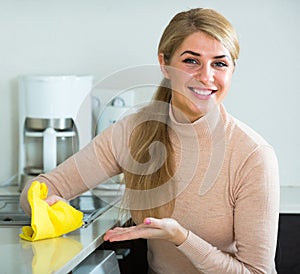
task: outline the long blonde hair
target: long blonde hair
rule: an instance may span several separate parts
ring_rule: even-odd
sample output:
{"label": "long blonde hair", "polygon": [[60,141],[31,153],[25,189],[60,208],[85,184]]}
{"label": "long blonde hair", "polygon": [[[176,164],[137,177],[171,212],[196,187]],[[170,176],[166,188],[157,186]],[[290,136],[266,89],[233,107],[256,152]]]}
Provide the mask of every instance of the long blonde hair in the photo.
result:
{"label": "long blonde hair", "polygon": [[[172,95],[172,91],[169,80],[164,77],[154,96],[151,104],[141,111],[139,115],[143,115],[144,122],[135,127],[130,138],[130,152],[136,164],[149,162],[151,157],[151,162],[160,162],[161,152],[159,149],[152,149],[150,156],[149,149],[152,144],[157,141],[164,145],[166,152],[166,158],[162,166],[155,171],[149,174],[144,171],[131,172],[124,170],[124,178],[127,190],[142,190],[147,191],[158,187],[170,181],[174,175],[176,163],[174,163],[173,150],[170,140],[169,134],[171,129],[168,127],[169,119],[169,106]],[[202,31],[221,42],[228,50],[234,63],[238,59],[239,51],[239,45],[236,33],[234,29],[227,19],[220,14],[213,10],[209,9],[196,8],[191,10],[179,13],[173,17],[163,33],[158,48],[158,54],[163,53],[166,65],[168,65],[174,53],[186,37],[198,31]],[[145,217],[151,216],[160,218],[170,216],[174,209],[176,193],[176,184],[170,191],[173,198],[163,205],[156,206],[155,204],[148,208],[143,207],[143,201],[139,201],[141,204],[141,209],[131,209],[131,214],[135,223],[141,223]],[[163,104],[155,104],[155,102],[163,102]],[[149,199],[153,199],[152,198],[149,191]],[[160,115],[159,119],[156,115]],[[134,170],[133,166],[130,170]]]}

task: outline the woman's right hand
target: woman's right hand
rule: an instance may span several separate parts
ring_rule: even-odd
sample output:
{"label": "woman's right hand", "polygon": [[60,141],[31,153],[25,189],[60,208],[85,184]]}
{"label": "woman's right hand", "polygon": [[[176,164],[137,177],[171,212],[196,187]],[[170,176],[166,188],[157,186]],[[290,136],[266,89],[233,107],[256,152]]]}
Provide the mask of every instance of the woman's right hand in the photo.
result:
{"label": "woman's right hand", "polygon": [[67,200],[66,200],[61,197],[57,195],[51,195],[49,196],[45,199],[43,200],[48,203],[49,207],[50,206],[54,204],[59,201],[62,201],[67,203]]}

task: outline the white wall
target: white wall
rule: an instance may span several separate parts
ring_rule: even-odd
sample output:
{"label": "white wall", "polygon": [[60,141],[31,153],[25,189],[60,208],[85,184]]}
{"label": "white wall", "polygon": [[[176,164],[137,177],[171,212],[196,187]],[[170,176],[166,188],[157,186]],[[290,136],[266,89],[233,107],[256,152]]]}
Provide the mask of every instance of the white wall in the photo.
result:
{"label": "white wall", "polygon": [[24,74],[93,74],[97,82],[118,70],[139,65],[156,64],[156,47],[162,31],[174,14],[183,9],[199,6],[216,8],[232,21],[239,33],[242,49],[231,91],[225,103],[230,112],[260,132],[276,149],[280,163],[282,184],[300,184],[299,160],[300,150],[300,140],[299,135],[300,115],[297,115],[297,108],[300,95],[298,82],[300,67],[299,53],[300,43],[298,34],[300,2],[295,0],[256,0],[247,2],[236,0],[219,1],[215,0],[195,1],[170,0],[166,1],[155,0],[151,1],[93,0],[85,1],[57,0],[51,1],[23,0],[0,0],[0,112],[0,126],[1,130],[0,143],[0,183],[17,173],[18,145],[18,117],[17,76]]}

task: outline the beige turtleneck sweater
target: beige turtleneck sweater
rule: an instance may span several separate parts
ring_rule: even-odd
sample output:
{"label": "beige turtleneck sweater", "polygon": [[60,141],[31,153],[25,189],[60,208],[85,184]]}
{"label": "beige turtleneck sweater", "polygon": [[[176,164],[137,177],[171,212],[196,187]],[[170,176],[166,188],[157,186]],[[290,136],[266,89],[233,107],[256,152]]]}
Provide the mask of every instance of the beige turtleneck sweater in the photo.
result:
{"label": "beige turtleneck sweater", "polygon": [[[277,236],[279,209],[279,181],[277,159],[271,146],[254,131],[228,114],[222,106],[192,124],[181,124],[176,122],[170,110],[170,134],[175,153],[176,171],[175,176],[178,186],[174,211],[171,217],[175,219],[189,231],[188,239],[178,247],[164,240],[148,240],[148,260],[151,273],[171,274],[191,274],[198,273],[225,274],[262,273],[271,274],[276,273],[274,262]],[[133,115],[117,123],[95,138],[89,145],[49,173],[35,178],[48,184],[49,194],[57,194],[67,199],[72,198],[104,181],[108,178],[122,172],[128,156],[128,143],[129,130]],[[27,185],[22,194],[21,203],[28,212],[26,197]],[[161,194],[157,202],[164,202]]]}

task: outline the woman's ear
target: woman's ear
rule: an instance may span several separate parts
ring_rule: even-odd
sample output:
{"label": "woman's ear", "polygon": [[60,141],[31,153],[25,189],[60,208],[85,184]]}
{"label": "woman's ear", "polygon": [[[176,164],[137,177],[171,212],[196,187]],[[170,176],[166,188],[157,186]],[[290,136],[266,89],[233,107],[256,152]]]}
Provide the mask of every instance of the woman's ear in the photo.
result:
{"label": "woman's ear", "polygon": [[158,62],[159,60],[161,70],[165,78],[170,79],[169,74],[167,68],[167,66],[165,62],[165,58],[163,57],[165,57],[163,53],[159,53],[158,56]]}

